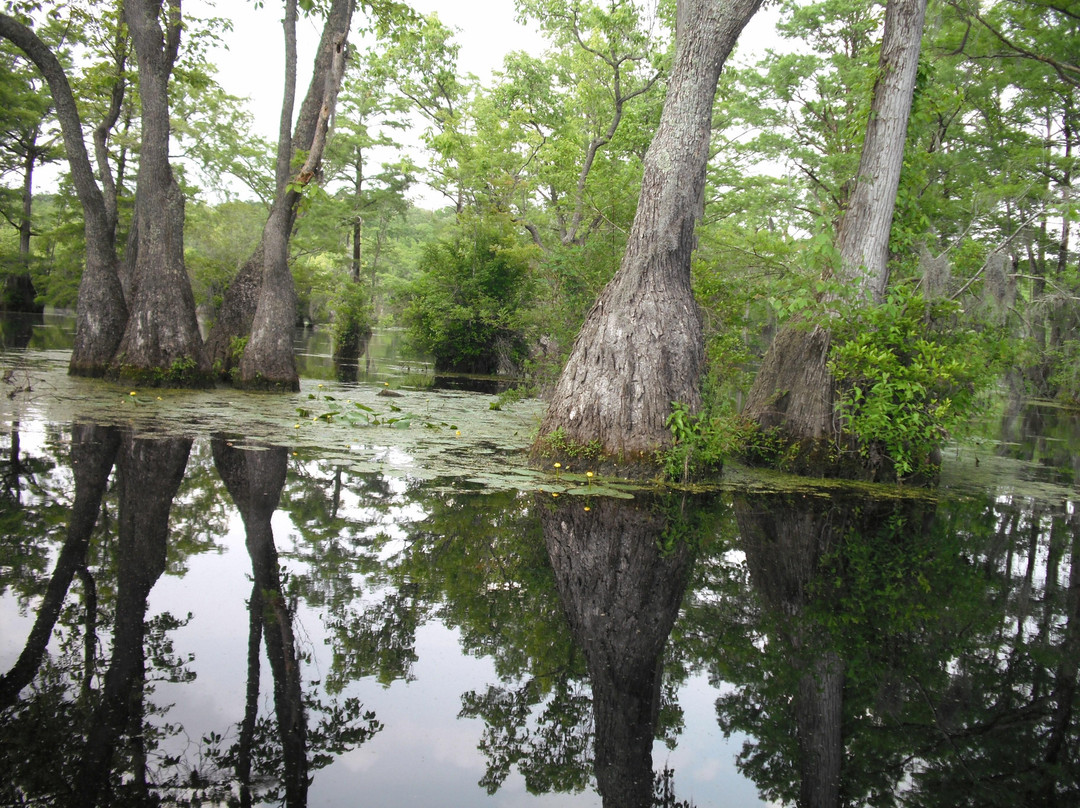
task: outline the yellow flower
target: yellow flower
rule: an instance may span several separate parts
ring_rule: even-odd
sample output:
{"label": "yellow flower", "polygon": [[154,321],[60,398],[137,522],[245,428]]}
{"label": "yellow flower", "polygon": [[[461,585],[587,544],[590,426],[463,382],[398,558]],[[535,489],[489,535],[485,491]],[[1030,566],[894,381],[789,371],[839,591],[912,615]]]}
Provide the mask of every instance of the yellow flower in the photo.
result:
{"label": "yellow flower", "polygon": [[559,469],[561,468],[561,463],[557,462],[555,463],[554,464],[554,468]]}
{"label": "yellow flower", "polygon": [[594,475],[595,474],[591,471],[587,471],[586,474],[587,477],[591,479]]}
{"label": "yellow flower", "polygon": [[592,509],[588,506],[584,506],[584,511],[586,512],[588,512]]}
{"label": "yellow flower", "polygon": [[552,492],[552,497],[554,498],[556,498],[560,495],[556,492]]}
{"label": "yellow flower", "polygon": [[300,428],[300,424],[298,423],[294,425],[295,430]]}
{"label": "yellow flower", "polygon": [[137,394],[137,392],[135,391],[131,391],[129,394],[129,396],[136,396]]}

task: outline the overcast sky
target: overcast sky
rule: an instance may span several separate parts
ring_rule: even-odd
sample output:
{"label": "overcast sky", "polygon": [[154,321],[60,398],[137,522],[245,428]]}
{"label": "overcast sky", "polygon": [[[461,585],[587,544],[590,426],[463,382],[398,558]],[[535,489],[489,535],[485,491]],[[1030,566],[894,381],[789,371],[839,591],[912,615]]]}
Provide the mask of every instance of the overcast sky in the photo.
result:
{"label": "overcast sky", "polygon": [[[184,5],[185,16],[193,17],[218,16],[231,18],[235,28],[223,38],[229,49],[215,50],[209,58],[219,66],[218,82],[231,94],[249,98],[257,132],[272,141],[276,140],[283,82],[283,34],[281,26],[282,10],[280,1],[267,0],[262,9],[255,9],[253,3],[239,0],[188,0]],[[503,56],[511,50],[541,51],[543,43],[539,35],[515,22],[514,0],[411,0],[410,5],[421,14],[437,13],[441,21],[451,29],[459,29],[455,39],[460,43],[459,70],[463,73],[473,73],[486,82],[493,70],[501,67]],[[321,20],[301,18],[298,27],[298,93],[301,97],[306,88],[310,69],[321,28]]]}

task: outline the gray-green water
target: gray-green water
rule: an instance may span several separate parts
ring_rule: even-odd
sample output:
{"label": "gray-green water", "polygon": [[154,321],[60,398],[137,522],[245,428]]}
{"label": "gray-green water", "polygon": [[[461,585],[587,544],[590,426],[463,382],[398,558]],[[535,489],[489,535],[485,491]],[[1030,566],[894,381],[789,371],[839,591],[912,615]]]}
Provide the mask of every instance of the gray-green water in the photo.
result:
{"label": "gray-green water", "polygon": [[323,342],[299,339],[305,380],[296,396],[141,390],[67,376],[62,325],[39,326],[0,356],[0,525],[0,798],[3,804],[239,804],[243,785],[257,802],[388,806],[649,805],[654,771],[669,769],[667,805],[734,806],[774,803],[908,805],[1073,805],[1080,801],[1077,718],[1080,701],[1080,516],[1077,512],[1078,415],[1032,403],[988,411],[984,437],[948,451],[941,485],[932,492],[814,483],[732,467],[717,491],[695,495],[614,488],[578,469],[536,472],[523,455],[541,409],[536,401],[492,411],[493,393],[468,392],[461,380],[435,380],[422,362],[399,360],[390,334],[351,383],[338,382]]}

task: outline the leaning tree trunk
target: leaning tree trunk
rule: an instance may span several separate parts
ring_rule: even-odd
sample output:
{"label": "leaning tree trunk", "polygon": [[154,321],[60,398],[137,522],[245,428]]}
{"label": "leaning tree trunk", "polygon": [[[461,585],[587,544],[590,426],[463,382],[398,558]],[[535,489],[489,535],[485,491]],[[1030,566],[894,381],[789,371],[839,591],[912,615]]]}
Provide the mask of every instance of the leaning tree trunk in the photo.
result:
{"label": "leaning tree trunk", "polygon": [[659,126],[645,159],[642,193],[622,265],[588,315],[553,394],[550,408],[541,426],[538,449],[548,434],[560,429],[571,443],[599,443],[606,455],[638,462],[671,443],[665,421],[675,400],[696,409],[700,403],[699,383],[704,354],[700,317],[691,290],[690,271],[696,221],[702,211],[713,102],[720,71],[741,30],[760,5],[761,0],[680,0],[678,5],[675,60]]}
{"label": "leaning tree trunk", "polygon": [[[276,196],[269,219],[279,206],[286,206],[287,217],[273,225],[290,235],[296,216],[296,206],[287,200],[288,170],[293,158],[301,151],[310,154],[319,126],[328,80],[334,69],[338,40],[342,41],[349,28],[353,6],[352,0],[337,0],[329,12],[316,56],[312,77],[291,136],[289,130],[292,114],[291,87],[296,78],[293,71],[286,78],[276,172],[278,179]],[[240,363],[236,343],[251,334],[256,311],[260,300],[265,268],[265,245],[262,240],[227,288],[219,315],[207,339],[206,350],[209,359],[223,376]],[[294,324],[290,321],[288,330],[290,334]]]}
{"label": "leaning tree trunk", "polygon": [[113,364],[117,373],[150,382],[189,386],[205,385],[209,379],[209,365],[204,354],[190,282],[185,268],[183,247],[184,199],[169,162],[170,133],[168,83],[178,53],[181,25],[179,0],[169,0],[163,33],[159,20],[160,0],[125,0],[125,17],[137,55],[142,118],[142,138],[136,195],[138,242],[129,320]]}
{"label": "leaning tree trunk", "polygon": [[83,210],[85,241],[85,265],[78,292],[75,338],[69,365],[70,374],[101,375],[106,372],[123,335],[128,313],[117,272],[114,229],[107,214],[105,199],[95,180],[84,141],[82,124],[70,85],[61,65],[49,48],[29,29],[10,16],[0,14],[0,35],[19,47],[35,64],[49,85],[62,133],[73,184]]}
{"label": "leaning tree trunk", "polygon": [[[888,0],[878,72],[860,162],[850,202],[843,214],[835,237],[840,264],[835,273],[836,286],[854,291],[854,303],[869,305],[882,301],[888,282],[888,245],[903,159],[904,145],[915,83],[927,0]],[[829,467],[828,443],[840,433],[835,400],[836,381],[827,366],[832,333],[827,326],[791,327],[783,328],[766,354],[747,400],[744,416],[764,429],[779,429],[789,441],[800,446],[795,471],[862,476],[872,471],[857,464],[844,468]]]}
{"label": "leaning tree trunk", "polygon": [[296,369],[292,337],[296,319],[297,301],[288,258],[291,231],[303,190],[319,173],[338,93],[344,73],[353,0],[335,0],[327,19],[322,44],[329,48],[330,59],[323,76],[321,100],[312,139],[304,164],[280,192],[264,229],[261,245],[264,257],[263,280],[252,325],[251,335],[240,362],[240,382],[243,386],[292,390],[299,390],[299,377]]}

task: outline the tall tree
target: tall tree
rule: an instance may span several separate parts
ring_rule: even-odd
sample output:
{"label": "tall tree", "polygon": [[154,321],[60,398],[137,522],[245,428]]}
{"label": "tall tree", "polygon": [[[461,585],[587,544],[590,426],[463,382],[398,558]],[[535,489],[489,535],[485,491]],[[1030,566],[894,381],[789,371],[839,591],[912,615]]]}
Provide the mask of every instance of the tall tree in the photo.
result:
{"label": "tall tree", "polygon": [[695,410],[700,404],[700,378],[703,360],[701,323],[689,282],[695,225],[702,208],[713,104],[721,69],[743,28],[760,5],[760,0],[681,0],[677,5],[676,50],[668,91],[659,125],[646,157],[641,197],[621,267],[590,312],[557,385],[541,428],[538,444],[559,428],[572,443],[598,442],[607,455],[632,461],[645,459],[672,441],[665,423],[673,401],[682,402]]}
{"label": "tall tree", "polygon": [[[290,170],[295,147],[289,135],[295,79],[295,56],[288,67],[277,161],[277,197],[263,232],[262,244],[263,273],[260,293],[252,322],[250,338],[239,365],[241,383],[247,386],[299,389],[299,379],[295,364],[292,334],[297,312],[296,294],[289,263],[289,240],[305,187],[319,174],[337,97],[345,71],[348,34],[355,0],[334,0],[327,17],[311,84],[321,90],[313,98],[311,92],[300,115],[315,112],[304,164],[294,174]],[[285,30],[287,52],[295,52],[296,22],[296,0],[287,0]],[[315,110],[310,102],[318,103]]]}
{"label": "tall tree", "polygon": [[[297,384],[295,366],[291,358],[296,305],[291,276],[286,279],[289,241],[304,187],[316,176],[323,146],[315,143],[318,136],[324,145],[333,106],[325,107],[326,101],[334,100],[341,80],[340,72],[335,84],[330,80],[334,73],[344,69],[346,39],[355,3],[336,0],[330,8],[316,55],[311,81],[294,126],[292,122],[295,85],[295,58],[287,58],[279,140],[276,161],[276,188],[274,201],[260,243],[229,286],[218,318],[207,339],[207,352],[212,363],[224,373],[240,365],[235,343],[247,337],[256,354],[247,360],[247,377],[253,385],[260,375],[272,384],[291,387]],[[287,54],[295,45],[295,0],[287,0],[286,9],[292,8],[284,20]],[[263,295],[263,285],[271,270],[277,294],[284,295],[284,300],[275,301],[273,294]],[[290,183],[290,167],[295,156],[306,153],[305,166]],[[251,342],[257,309],[262,301],[263,308],[261,331],[255,346]],[[270,258],[267,253],[268,239],[272,242]],[[328,95],[333,83],[333,98]]]}
{"label": "tall tree", "polygon": [[0,306],[11,311],[40,312],[43,308],[35,302],[36,293],[30,270],[34,171],[37,166],[60,159],[62,155],[57,148],[55,133],[49,131],[53,125],[52,104],[45,85],[37,75],[30,75],[32,70],[5,49],[0,67],[0,141],[0,174],[22,174],[17,205],[4,204],[2,215],[19,233],[18,263],[7,271]]}
{"label": "tall tree", "polygon": [[128,312],[117,270],[114,221],[110,216],[105,197],[96,181],[83,138],[83,126],[67,75],[53,51],[27,26],[14,17],[0,13],[0,34],[22,50],[41,72],[49,86],[62,132],[73,184],[83,210],[86,245],[85,267],[79,287],[75,339],[68,371],[74,374],[102,375],[109,366],[124,333]]}
{"label": "tall tree", "polygon": [[136,197],[135,225],[137,232],[135,267],[129,319],[113,365],[121,374],[142,377],[164,369],[177,376],[172,381],[205,382],[209,377],[210,367],[203,349],[190,282],[185,268],[183,246],[184,198],[169,161],[170,130],[168,85],[179,51],[182,26],[180,0],[125,0],[125,18],[138,58],[142,135]]}
{"label": "tall tree", "polygon": [[[843,289],[849,304],[872,305],[882,300],[889,279],[888,248],[920,50],[927,0],[888,0],[879,63],[859,165],[853,180],[853,192],[841,215],[835,241],[837,261],[831,271],[835,289]],[[792,326],[780,331],[764,358],[744,411],[744,417],[766,429],[780,428],[807,456],[821,454],[822,442],[829,440],[839,431],[834,390],[836,383],[828,364],[832,334],[827,324],[811,328]],[[826,292],[826,306],[839,300],[837,291]]]}

